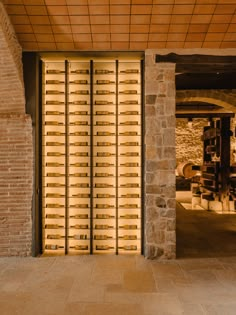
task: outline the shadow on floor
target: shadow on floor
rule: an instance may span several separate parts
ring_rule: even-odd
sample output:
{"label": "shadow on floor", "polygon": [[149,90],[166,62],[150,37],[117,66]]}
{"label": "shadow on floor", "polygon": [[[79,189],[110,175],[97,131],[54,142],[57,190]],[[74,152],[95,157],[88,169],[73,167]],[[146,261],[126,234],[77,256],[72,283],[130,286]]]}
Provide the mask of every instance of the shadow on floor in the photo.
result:
{"label": "shadow on floor", "polygon": [[177,216],[177,226],[176,230],[177,242],[177,258],[204,258],[215,257],[236,256],[236,214],[218,214],[214,212],[202,210],[186,210],[178,201],[176,206]]}

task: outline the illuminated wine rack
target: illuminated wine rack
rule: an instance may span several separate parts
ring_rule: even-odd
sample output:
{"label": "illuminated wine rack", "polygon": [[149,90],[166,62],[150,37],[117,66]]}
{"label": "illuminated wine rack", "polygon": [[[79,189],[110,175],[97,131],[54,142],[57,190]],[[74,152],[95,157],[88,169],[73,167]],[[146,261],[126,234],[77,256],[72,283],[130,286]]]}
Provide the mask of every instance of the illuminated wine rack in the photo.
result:
{"label": "illuminated wine rack", "polygon": [[142,61],[138,60],[131,61],[119,60],[61,60],[57,61],[43,60],[42,65],[42,216],[42,253],[47,254],[89,254],[110,253],[117,254],[142,252],[142,75]]}

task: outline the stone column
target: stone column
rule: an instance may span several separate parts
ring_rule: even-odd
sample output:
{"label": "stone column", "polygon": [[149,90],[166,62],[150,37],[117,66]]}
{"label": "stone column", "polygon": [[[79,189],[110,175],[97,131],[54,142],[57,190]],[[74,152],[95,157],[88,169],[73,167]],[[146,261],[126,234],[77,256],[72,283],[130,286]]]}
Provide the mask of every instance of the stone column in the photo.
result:
{"label": "stone column", "polygon": [[155,63],[155,51],[147,50],[145,60],[145,256],[150,259],[171,259],[175,258],[176,252],[176,210],[175,187],[175,169],[176,165],[175,146],[175,64],[171,63]]}

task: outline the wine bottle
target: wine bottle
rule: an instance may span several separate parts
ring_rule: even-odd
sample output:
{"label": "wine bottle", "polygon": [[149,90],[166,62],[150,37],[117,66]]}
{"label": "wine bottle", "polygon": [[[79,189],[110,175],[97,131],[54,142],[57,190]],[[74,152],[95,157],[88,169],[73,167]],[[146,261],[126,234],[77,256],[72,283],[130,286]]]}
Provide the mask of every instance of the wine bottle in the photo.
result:
{"label": "wine bottle", "polygon": [[131,208],[138,208],[138,205],[136,204],[124,204],[119,206],[121,207],[119,208],[128,208],[126,209]]}
{"label": "wine bottle", "polygon": [[121,197],[126,198],[139,198],[139,194],[128,194],[124,195],[121,195]]}
{"label": "wine bottle", "polygon": [[138,146],[139,144],[139,142],[124,142],[119,144],[122,146]]}
{"label": "wine bottle", "polygon": [[122,225],[124,226],[119,226],[120,229],[130,230],[137,229],[137,225]]}
{"label": "wine bottle", "polygon": [[137,235],[122,235],[124,236],[119,236],[119,239],[130,240],[137,240]]}
{"label": "wine bottle", "polygon": [[120,122],[120,125],[138,125],[138,121],[126,121],[124,122]]}
{"label": "wine bottle", "polygon": [[137,246],[135,245],[126,245],[124,246],[117,247],[120,249],[127,250],[137,250]]}
{"label": "wine bottle", "polygon": [[96,214],[96,219],[107,219],[114,218],[114,216],[106,214]]}
{"label": "wine bottle", "polygon": [[55,214],[46,214],[46,218],[53,219],[65,218],[64,217],[63,215]]}
{"label": "wine bottle", "polygon": [[99,167],[107,167],[114,166],[114,164],[110,163],[96,163],[96,166]]}
{"label": "wine bottle", "polygon": [[75,115],[88,115],[88,111],[73,111],[75,112],[71,112],[68,114]]}
{"label": "wine bottle", "polygon": [[120,112],[121,115],[139,115],[139,112],[137,111],[126,111],[124,112]]}
{"label": "wine bottle", "polygon": [[48,167],[62,167],[65,165],[63,163],[53,162],[47,162],[46,165]]}
{"label": "wine bottle", "polygon": [[58,111],[46,111],[46,115],[64,115],[64,112]]}
{"label": "wine bottle", "polygon": [[72,177],[87,177],[88,175],[88,173],[74,173],[69,175]]}
{"label": "wine bottle", "polygon": [[66,196],[64,194],[54,193],[47,193],[46,196],[48,198],[60,198]]}
{"label": "wine bottle", "polygon": [[105,250],[114,249],[114,247],[106,245],[96,245],[96,250]]}
{"label": "wine bottle", "polygon": [[45,247],[45,249],[50,250],[56,250],[64,248],[64,246],[60,246],[55,244],[46,244]]}
{"label": "wine bottle", "polygon": [[72,136],[88,136],[88,132],[84,131],[80,131],[78,132],[73,132],[69,134]]}
{"label": "wine bottle", "polygon": [[125,215],[121,215],[120,218],[125,219],[138,219],[138,215],[136,214],[127,214]]}
{"label": "wine bottle", "polygon": [[138,167],[139,165],[139,163],[135,163],[133,162],[131,163],[124,163],[120,164],[120,166],[129,167]]}
{"label": "wine bottle", "polygon": [[124,152],[126,153],[122,153],[119,155],[124,156],[139,156],[139,153],[137,152]]}
{"label": "wine bottle", "polygon": [[64,146],[65,144],[66,143],[58,142],[46,142],[46,146]]}
{"label": "wine bottle", "polygon": [[96,125],[100,126],[109,125],[116,125],[112,122],[108,121],[96,121]]}
{"label": "wine bottle", "polygon": [[129,80],[124,80],[119,82],[119,83],[124,84],[137,84],[138,82],[138,80],[132,79],[127,79]]}
{"label": "wine bottle", "polygon": [[115,154],[114,153],[106,152],[97,152],[97,156],[100,157],[106,157],[111,156],[115,156]]}
{"label": "wine bottle", "polygon": [[71,91],[70,95],[71,94],[86,95],[90,94],[89,93],[89,91],[87,90],[74,90],[76,91]]}
{"label": "wine bottle", "polygon": [[114,115],[114,112],[104,111],[96,111],[96,115]]}
{"label": "wine bottle", "polygon": [[63,208],[66,206],[62,204],[52,203],[48,203],[50,204],[46,204],[46,208]]}
{"label": "wine bottle", "polygon": [[112,239],[112,236],[104,235],[94,235],[94,239],[97,240],[103,240]]}
{"label": "wine bottle", "polygon": [[88,122],[86,121],[73,121],[75,122],[70,122],[70,125],[88,125]]}
{"label": "wine bottle", "polygon": [[124,90],[122,91],[118,92],[121,94],[137,94],[137,90]]}
{"label": "wine bottle", "polygon": [[114,146],[115,144],[116,143],[104,142],[97,142],[97,146]]}
{"label": "wine bottle", "polygon": [[114,208],[114,205],[106,204],[96,204],[96,208],[101,209]]}
{"label": "wine bottle", "polygon": [[70,228],[81,229],[87,229],[90,227],[86,224],[76,224],[72,226],[70,226]]}
{"label": "wine bottle", "polygon": [[80,84],[85,85],[83,84],[88,84],[88,80],[83,80],[85,79],[81,80],[75,80],[68,82],[71,84]]}
{"label": "wine bottle", "polygon": [[114,198],[115,196],[116,195],[106,194],[97,194],[96,197],[99,198]]}
{"label": "wine bottle", "polygon": [[65,187],[65,185],[64,184],[56,183],[47,183],[47,187]]}
{"label": "wine bottle", "polygon": [[128,136],[134,136],[138,135],[138,132],[133,132],[135,131],[130,132],[132,131],[129,131],[125,132],[119,133],[119,135]]}
{"label": "wine bottle", "polygon": [[85,157],[83,156],[88,156],[88,152],[77,152],[73,153],[70,153],[70,156],[78,156],[83,157],[81,156]]}
{"label": "wine bottle", "polygon": [[78,240],[84,239],[83,240],[87,239],[87,234],[76,234],[72,236],[69,236],[69,238],[72,238]]}
{"label": "wine bottle", "polygon": [[54,69],[49,69],[45,72],[48,74],[62,74],[66,72],[64,70]]}
{"label": "wine bottle", "polygon": [[63,122],[55,121],[45,121],[45,125],[59,125],[57,126],[61,125],[65,125],[64,124]]}
{"label": "wine bottle", "polygon": [[46,80],[46,84],[63,84],[66,82],[59,80]]}
{"label": "wine bottle", "polygon": [[106,90],[96,90],[96,94],[99,95],[104,95],[115,94],[115,92],[114,91]]}
{"label": "wine bottle", "polygon": [[59,94],[64,94],[64,91],[56,90],[46,90],[46,94],[54,94],[52,95]]}
{"label": "wine bottle", "polygon": [[47,152],[47,156],[65,156],[65,153],[57,152]]}
{"label": "wine bottle", "polygon": [[113,177],[114,175],[113,174],[105,173],[95,173],[95,177]]}
{"label": "wine bottle", "polygon": [[76,100],[78,101],[73,101],[69,102],[69,104],[74,105],[87,105],[87,101],[85,100],[78,100],[80,101]]}
{"label": "wine bottle", "polygon": [[115,227],[107,225],[102,224],[104,225],[99,224],[95,224],[95,229],[112,229]]}
{"label": "wine bottle", "polygon": [[45,227],[47,229],[57,229],[64,228],[64,226],[63,225],[53,224],[46,224]]}
{"label": "wine bottle", "polygon": [[95,105],[104,105],[113,104],[113,102],[105,101],[95,100]]}
{"label": "wine bottle", "polygon": [[74,74],[89,74],[89,70],[87,69],[75,69],[77,70],[72,70],[71,73]]}
{"label": "wine bottle", "polygon": [[123,173],[125,174],[120,174],[121,177],[138,177],[138,173]]}
{"label": "wine bottle", "polygon": [[87,204],[73,204],[69,206],[71,207],[69,208],[80,208],[81,209],[85,208],[89,208],[89,205]]}
{"label": "wine bottle", "polygon": [[139,184],[135,183],[128,183],[124,184],[121,184],[120,187],[132,188],[136,188],[139,187]]}
{"label": "wine bottle", "polygon": [[78,214],[70,216],[70,218],[79,219],[88,219],[88,214]]}
{"label": "wine bottle", "polygon": [[97,136],[110,136],[115,135],[115,133],[109,132],[97,132]]}
{"label": "wine bottle", "polygon": [[66,133],[52,131],[48,131],[47,134],[49,136],[64,136],[65,134]]}
{"label": "wine bottle", "polygon": [[95,74],[109,74],[114,73],[114,71],[105,69],[95,69]]}
{"label": "wine bottle", "polygon": [[131,105],[139,104],[138,103],[138,101],[136,100],[128,100],[120,102],[120,104]]}
{"label": "wine bottle", "polygon": [[58,234],[49,234],[48,236],[47,234],[47,239],[60,239],[64,238],[62,235]]}
{"label": "wine bottle", "polygon": [[114,81],[106,80],[97,80],[96,82],[98,85],[103,84],[111,84],[116,83]]}
{"label": "wine bottle", "polygon": [[139,70],[137,69],[127,69],[125,70],[121,70],[120,73],[128,73],[126,74],[135,73],[139,73]]}
{"label": "wine bottle", "polygon": [[77,167],[88,167],[88,163],[84,162],[80,163],[71,163],[70,166]]}
{"label": "wine bottle", "polygon": [[79,193],[77,194],[73,194],[72,197],[85,198],[90,198],[90,194]]}
{"label": "wine bottle", "polygon": [[76,184],[71,184],[70,187],[74,187],[85,188],[89,187],[89,184],[87,183],[74,183]]}
{"label": "wine bottle", "polygon": [[64,177],[65,175],[66,174],[58,173],[50,172],[45,175],[48,177]]}
{"label": "wine bottle", "polygon": [[46,105],[62,105],[63,104],[64,106],[64,102],[63,101],[53,100],[47,100],[46,103]]}
{"label": "wine bottle", "polygon": [[95,187],[98,188],[104,188],[115,187],[113,185],[104,183],[95,183]]}
{"label": "wine bottle", "polygon": [[88,250],[88,245],[77,245],[73,246],[70,246],[71,249],[80,250]]}
{"label": "wine bottle", "polygon": [[73,142],[75,143],[70,143],[70,145],[75,146],[88,146],[88,142]]}

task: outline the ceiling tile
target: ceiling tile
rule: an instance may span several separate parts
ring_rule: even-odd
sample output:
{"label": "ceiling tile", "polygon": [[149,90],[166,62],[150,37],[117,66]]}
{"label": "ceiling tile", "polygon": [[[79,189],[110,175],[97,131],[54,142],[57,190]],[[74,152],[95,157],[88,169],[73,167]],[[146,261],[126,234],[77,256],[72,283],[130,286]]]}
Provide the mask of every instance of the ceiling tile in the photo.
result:
{"label": "ceiling tile", "polygon": [[25,14],[26,14],[26,11],[24,5],[6,5],[5,7],[8,14],[20,15]]}
{"label": "ceiling tile", "polygon": [[164,34],[149,34],[149,41],[154,41],[156,42],[161,41],[163,42],[167,40],[168,36],[168,34],[166,33],[162,33]]}
{"label": "ceiling tile", "polygon": [[38,43],[36,42],[24,42],[24,50],[27,51],[35,51],[39,50]]}
{"label": "ceiling tile", "polygon": [[235,5],[225,4],[221,4],[223,5],[218,4],[216,7],[215,12],[215,14],[231,14],[235,13],[236,8]]}
{"label": "ceiling tile", "polygon": [[236,32],[232,33],[229,33],[225,34],[224,41],[236,41]]}
{"label": "ceiling tile", "polygon": [[221,42],[204,42],[202,46],[202,48],[219,48],[221,44]]}
{"label": "ceiling tile", "polygon": [[[175,4],[195,4],[195,0],[175,0]],[[207,1],[209,0],[205,0]]]}
{"label": "ceiling tile", "polygon": [[88,4],[93,5],[109,5],[109,0],[88,0]]}
{"label": "ceiling tile", "polygon": [[171,19],[171,15],[152,15],[151,18],[151,24],[169,24]]}
{"label": "ceiling tile", "polygon": [[67,5],[80,5],[78,6],[83,5],[87,5],[88,4],[88,0],[66,0]]}
{"label": "ceiling tile", "polygon": [[194,12],[192,13],[197,14],[213,14],[216,6],[215,4],[206,4],[202,5],[195,5]]}
{"label": "ceiling tile", "polygon": [[30,21],[32,25],[49,25],[50,23],[49,17],[47,16],[29,16]]}
{"label": "ceiling tile", "polygon": [[169,29],[169,25],[167,24],[153,24],[155,25],[150,25],[150,33],[167,33]]}
{"label": "ceiling tile", "polygon": [[91,34],[73,34],[74,40],[76,42],[81,42],[79,41],[84,42],[90,42],[92,41]]}
{"label": "ceiling tile", "polygon": [[47,15],[47,10],[46,6],[42,6],[41,4],[41,6],[35,5],[31,6],[33,5],[27,5],[26,8],[27,14],[30,15],[39,15],[37,16],[41,15],[44,16],[42,15]]}
{"label": "ceiling tile", "polygon": [[177,48],[183,48],[184,46],[184,41],[180,42],[182,41],[173,42],[170,41],[166,42],[166,48],[174,48],[172,49]]}
{"label": "ceiling tile", "polygon": [[72,32],[75,33],[90,33],[91,30],[90,25],[71,25]]}
{"label": "ceiling tile", "polygon": [[[119,0],[119,5],[129,5],[131,2],[131,0]],[[117,0],[110,0],[110,5],[117,5]]]}
{"label": "ceiling tile", "polygon": [[148,14],[148,15],[152,13],[152,6],[150,5],[132,5],[131,8],[131,14],[136,15],[136,14],[139,15]]}
{"label": "ceiling tile", "polygon": [[129,27],[128,23],[127,25],[123,24],[125,25],[121,24],[123,25],[112,25],[110,26],[110,30],[112,34],[115,33],[129,33]]}
{"label": "ceiling tile", "polygon": [[[131,0],[132,4],[143,4],[144,3],[143,0]],[[152,0],[145,0],[145,4],[152,4]]]}
{"label": "ceiling tile", "polygon": [[207,32],[209,25],[210,24],[190,24],[189,26],[188,33],[202,33]]}
{"label": "ceiling tile", "polygon": [[232,18],[232,17],[231,13],[230,15],[221,15],[217,14],[219,15],[214,14],[212,17],[211,23],[230,23]]}
{"label": "ceiling tile", "polygon": [[206,42],[214,41],[218,42],[216,41],[222,41],[224,39],[225,33],[207,33],[205,39]]}
{"label": "ceiling tile", "polygon": [[111,24],[117,24],[115,25],[124,24],[129,24],[130,22],[130,16],[128,15],[112,15],[111,14],[110,19]]}
{"label": "ceiling tile", "polygon": [[204,41],[206,34],[204,33],[189,33],[188,35],[187,33],[186,41],[191,42],[197,42]]}
{"label": "ceiling tile", "polygon": [[54,36],[56,43],[60,42],[61,43],[68,43],[73,42],[73,38],[72,34],[54,34]]}
{"label": "ceiling tile", "polygon": [[67,1],[65,0],[44,0],[47,6],[48,5],[56,5],[54,6],[66,5],[67,3]]}
{"label": "ceiling tile", "polygon": [[51,26],[53,30],[54,33],[56,34],[71,33],[72,31],[71,25],[67,25],[60,24],[56,25],[53,25]]}
{"label": "ceiling tile", "polygon": [[54,42],[55,40],[54,41],[54,36],[51,34],[35,34],[37,41],[38,42]]}
{"label": "ceiling tile", "polygon": [[171,18],[171,23],[174,24],[187,24],[185,23],[189,24],[191,20],[192,15],[188,15],[182,14],[184,15],[172,15]]}
{"label": "ceiling tile", "polygon": [[173,14],[181,14],[182,16],[183,12],[185,14],[192,14],[194,7],[194,5],[182,5],[178,4],[180,5],[174,5],[174,7],[172,13]]}
{"label": "ceiling tile", "polygon": [[43,0],[23,0],[22,2],[26,5],[45,5],[45,1]]}
{"label": "ceiling tile", "polygon": [[221,44],[220,48],[222,49],[227,48],[236,48],[236,40],[235,42],[231,42],[223,41]]}
{"label": "ceiling tile", "polygon": [[218,4],[236,4],[236,0],[218,0]]}
{"label": "ceiling tile", "polygon": [[152,14],[170,14],[172,13],[173,5],[153,5],[152,12]]}
{"label": "ceiling tile", "polygon": [[61,50],[65,51],[74,50],[75,46],[73,42],[69,43],[61,42],[63,43],[57,42],[57,47],[60,51]]}
{"label": "ceiling tile", "polygon": [[80,15],[76,16],[70,16],[70,20],[71,24],[80,24],[78,25],[86,24],[90,24],[89,16],[84,16],[86,15],[79,16]]}
{"label": "ceiling tile", "polygon": [[104,15],[104,16],[109,14],[109,6],[105,5],[107,6],[99,5],[91,5],[87,8],[89,8],[89,14],[92,15]]}
{"label": "ceiling tile", "polygon": [[192,24],[200,24],[204,23],[202,24],[210,23],[212,18],[212,15],[209,15],[205,14],[207,15],[201,14],[202,15],[198,14],[200,15],[193,15],[191,21]]}
{"label": "ceiling tile", "polygon": [[50,20],[51,24],[70,24],[70,21],[69,16],[53,15],[54,16],[50,16]]}
{"label": "ceiling tile", "polygon": [[146,25],[130,25],[130,33],[148,33],[149,31],[149,24],[144,24]]}
{"label": "ceiling tile", "polygon": [[208,30],[208,32],[226,32],[229,26],[229,24],[210,24]]}
{"label": "ceiling tile", "polygon": [[26,24],[24,25],[15,25],[14,28],[17,34],[18,33],[33,33],[33,30],[31,25],[29,23],[28,25]]}
{"label": "ceiling tile", "polygon": [[166,43],[165,41],[163,42],[148,42],[148,48],[151,49],[159,49],[166,48]]}
{"label": "ceiling tile", "polygon": [[[196,4],[201,4],[205,5],[208,4],[216,4],[220,1],[218,0],[207,0],[207,2],[206,4],[206,0],[196,0]],[[228,0],[224,0],[222,1],[226,1]]]}
{"label": "ceiling tile", "polygon": [[92,41],[98,42],[101,41],[101,42],[103,41],[108,42],[106,41],[110,41],[110,34],[106,34],[108,33],[104,34],[92,34]]}
{"label": "ceiling tile", "polygon": [[68,15],[68,11],[67,6],[57,5],[59,6],[47,6],[48,14],[51,15]]}
{"label": "ceiling tile", "polygon": [[147,49],[147,42],[141,42],[133,41],[135,42],[130,42],[129,49],[134,50],[143,50]]}
{"label": "ceiling tile", "polygon": [[88,7],[89,6],[86,5],[82,6],[67,6],[69,14],[70,15],[87,15],[89,14]]}
{"label": "ceiling tile", "polygon": [[90,23],[93,24],[109,24],[109,16],[107,15],[93,15],[95,16],[90,16]]}
{"label": "ceiling tile", "polygon": [[147,42],[148,38],[148,34],[130,34],[130,41],[138,41]]}
{"label": "ceiling tile", "polygon": [[111,49],[116,50],[128,50],[129,46],[129,42],[111,42]]}
{"label": "ceiling tile", "polygon": [[122,42],[129,41],[129,34],[113,34],[111,38],[111,39],[114,43],[115,41]]}
{"label": "ceiling tile", "polygon": [[131,15],[131,24],[149,24],[150,20],[150,15]]}
{"label": "ceiling tile", "polygon": [[36,41],[35,35],[33,34],[17,34],[17,37],[19,41],[30,42]]}
{"label": "ceiling tile", "polygon": [[188,30],[189,25],[187,24],[171,24],[169,27],[169,32],[172,33],[186,33]]}
{"label": "ceiling tile", "polygon": [[110,50],[111,48],[111,43],[109,42],[93,42],[93,49],[104,50]]}
{"label": "ceiling tile", "polygon": [[229,26],[228,31],[229,32],[235,32],[236,30],[236,24],[231,23]]}
{"label": "ceiling tile", "polygon": [[232,17],[231,22],[232,23],[236,23],[236,14]]}
{"label": "ceiling tile", "polygon": [[49,50],[53,51],[57,49],[56,44],[54,42],[50,42],[44,43],[38,42],[39,49],[42,50],[46,50],[51,51]]}
{"label": "ceiling tile", "polygon": [[93,49],[93,47],[92,42],[74,42],[74,45],[76,49],[83,50],[88,50]]}
{"label": "ceiling tile", "polygon": [[92,33],[101,33],[106,34],[104,33],[109,33],[111,32],[110,27],[110,25],[91,25],[91,29]]}
{"label": "ceiling tile", "polygon": [[24,24],[30,24],[28,17],[23,15],[19,16],[20,15],[12,15],[11,14],[10,19],[14,25],[21,24],[21,25]]}
{"label": "ceiling tile", "polygon": [[201,48],[202,44],[202,41],[198,42],[191,42],[185,41],[184,46],[184,48]]}
{"label": "ceiling tile", "polygon": [[169,33],[168,36],[167,41],[184,41],[186,37],[186,34],[182,33],[177,33],[179,34],[175,33]]}
{"label": "ceiling tile", "polygon": [[35,33],[42,34],[50,34],[52,33],[52,29],[50,25],[33,25],[33,29]]}
{"label": "ceiling tile", "polygon": [[124,15],[128,14],[129,16],[130,12],[130,5],[123,5],[119,4],[121,5],[111,5],[110,8],[110,14],[113,15]]}

